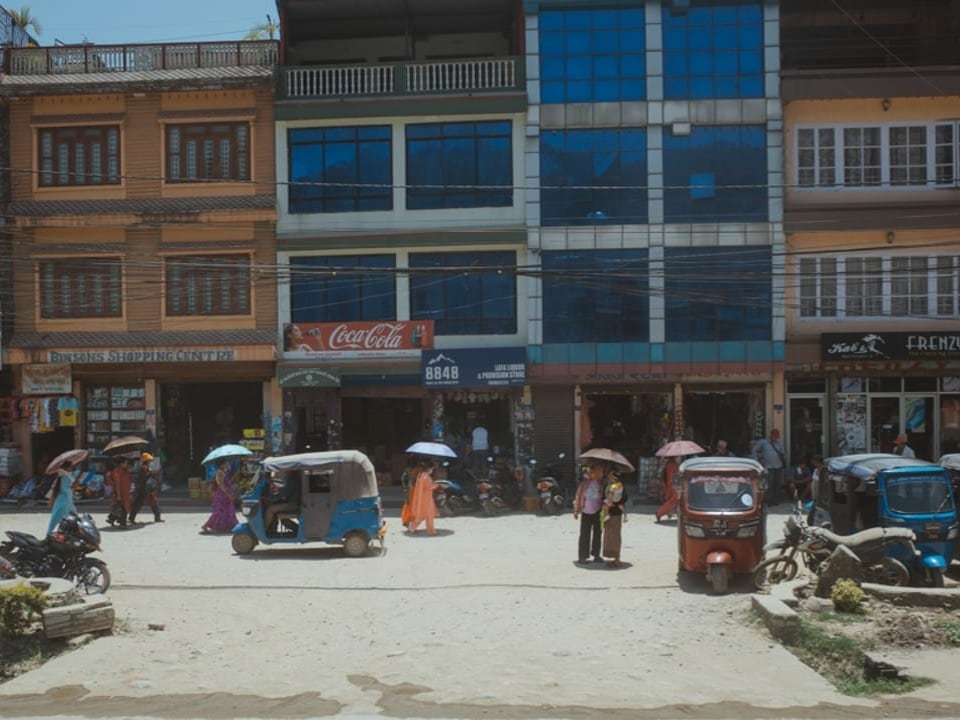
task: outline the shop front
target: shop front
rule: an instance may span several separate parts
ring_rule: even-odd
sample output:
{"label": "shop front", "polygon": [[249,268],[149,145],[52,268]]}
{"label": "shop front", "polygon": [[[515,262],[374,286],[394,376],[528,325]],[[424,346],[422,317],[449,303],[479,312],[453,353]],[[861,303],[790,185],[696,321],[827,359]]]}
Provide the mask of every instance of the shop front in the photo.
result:
{"label": "shop front", "polygon": [[829,333],[820,336],[818,362],[800,362],[799,352],[792,360],[788,349],[787,395],[789,452],[793,462],[799,462],[812,453],[831,455],[870,452],[892,452],[897,434],[906,433],[909,445],[919,458],[935,461],[943,454],[960,451],[960,333],[931,332],[927,333],[872,332],[868,333]]}

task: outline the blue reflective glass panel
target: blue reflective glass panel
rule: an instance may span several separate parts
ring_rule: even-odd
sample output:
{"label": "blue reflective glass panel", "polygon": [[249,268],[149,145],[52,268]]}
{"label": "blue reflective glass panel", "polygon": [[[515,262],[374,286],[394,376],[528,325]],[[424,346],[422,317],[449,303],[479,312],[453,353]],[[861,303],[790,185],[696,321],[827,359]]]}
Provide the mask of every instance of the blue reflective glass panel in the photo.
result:
{"label": "blue reflective glass panel", "polygon": [[488,252],[411,253],[409,257],[410,277],[410,318],[416,320],[434,320],[436,335],[482,335],[515,334],[517,330],[517,309],[516,253],[512,251],[492,251]]}
{"label": "blue reflective glass panel", "polygon": [[512,206],[513,190],[512,124],[508,121],[416,124],[406,126],[407,196],[407,209],[413,210]]}
{"label": "blue reflective glass panel", "polygon": [[765,221],[768,217],[766,134],[763,126],[701,126],[693,128],[688,136],[676,136],[667,131],[663,134],[664,157],[664,209],[666,222],[722,222]]}
{"label": "blue reflective glass panel", "polygon": [[287,138],[289,162],[289,213],[329,213],[392,210],[393,204],[391,142],[391,129],[387,126],[289,129]]}
{"label": "blue reflective glass panel", "polygon": [[645,96],[645,23],[642,2],[639,7],[556,9],[542,10],[539,16],[540,71],[543,82],[541,86],[541,102],[545,104],[643,100]]}
{"label": "blue reflective glass panel", "polygon": [[763,96],[763,14],[760,0],[691,0],[689,10],[674,10],[673,0],[664,0],[662,14],[663,27],[664,89],[666,99],[750,98]]}
{"label": "blue reflective glass panel", "polygon": [[349,255],[339,256],[294,257],[290,259],[291,322],[332,322],[392,320],[396,318],[395,259],[393,255]]}
{"label": "blue reflective glass panel", "polygon": [[607,224],[642,224],[647,222],[647,150],[645,129],[583,129],[559,131],[544,131],[541,135],[541,223],[545,226]]}
{"label": "blue reflective glass panel", "polygon": [[690,248],[666,248],[665,253],[665,318],[666,338],[668,342],[764,341],[772,339],[772,253],[770,247],[737,247],[723,248],[694,247]]}
{"label": "blue reflective glass panel", "polygon": [[645,249],[623,250],[546,251],[542,253],[543,323],[543,343],[561,343],[648,342],[649,336],[648,256]]}

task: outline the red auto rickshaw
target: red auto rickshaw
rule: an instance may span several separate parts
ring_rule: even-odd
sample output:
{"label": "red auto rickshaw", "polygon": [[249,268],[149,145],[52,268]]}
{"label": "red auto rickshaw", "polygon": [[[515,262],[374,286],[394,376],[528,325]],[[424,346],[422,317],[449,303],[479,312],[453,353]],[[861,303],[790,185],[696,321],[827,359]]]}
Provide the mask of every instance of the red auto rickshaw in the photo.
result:
{"label": "red auto rickshaw", "polygon": [[677,473],[679,570],[703,573],[717,595],[725,593],[730,579],[737,573],[750,574],[763,557],[765,515],[763,511],[764,468],[753,459],[726,457],[695,457],[682,463]]}

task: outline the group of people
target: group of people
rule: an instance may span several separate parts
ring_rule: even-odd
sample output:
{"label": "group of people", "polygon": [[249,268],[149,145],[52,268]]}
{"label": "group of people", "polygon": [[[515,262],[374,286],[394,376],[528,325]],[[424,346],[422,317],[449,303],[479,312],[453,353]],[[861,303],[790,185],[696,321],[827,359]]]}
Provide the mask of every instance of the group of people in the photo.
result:
{"label": "group of people", "polygon": [[576,490],[573,508],[573,518],[580,521],[577,564],[606,562],[607,567],[616,568],[621,567],[622,525],[627,519],[626,505],[627,499],[617,464],[592,460],[586,466],[586,474]]}
{"label": "group of people", "polygon": [[105,483],[111,490],[113,502],[107,521],[111,526],[127,527],[136,524],[136,516],[144,505],[149,506],[154,516],[154,523],[163,522],[159,501],[162,486],[158,471],[154,465],[155,457],[147,452],[141,452],[137,466],[133,468],[131,459],[125,456],[118,456],[113,467],[106,473]]}

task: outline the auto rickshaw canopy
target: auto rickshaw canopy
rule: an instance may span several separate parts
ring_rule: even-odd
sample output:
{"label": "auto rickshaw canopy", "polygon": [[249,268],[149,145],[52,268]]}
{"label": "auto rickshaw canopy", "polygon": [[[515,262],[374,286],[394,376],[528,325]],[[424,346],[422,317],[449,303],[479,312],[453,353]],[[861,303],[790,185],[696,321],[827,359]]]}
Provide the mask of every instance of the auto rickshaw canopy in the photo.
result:
{"label": "auto rickshaw canopy", "polygon": [[262,461],[263,469],[272,472],[302,471],[312,475],[329,472],[337,486],[337,494],[340,499],[345,500],[378,496],[379,492],[374,465],[368,457],[359,450],[348,450],[321,451],[269,457]]}
{"label": "auto rickshaw canopy", "polygon": [[891,469],[904,469],[935,466],[936,464],[928,461],[914,458],[907,458],[889,453],[867,453],[863,454],[854,454],[829,458],[824,463],[829,472],[837,474],[847,474],[862,480],[872,480],[881,472]]}

